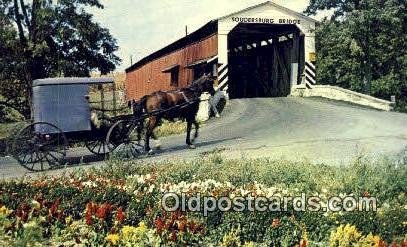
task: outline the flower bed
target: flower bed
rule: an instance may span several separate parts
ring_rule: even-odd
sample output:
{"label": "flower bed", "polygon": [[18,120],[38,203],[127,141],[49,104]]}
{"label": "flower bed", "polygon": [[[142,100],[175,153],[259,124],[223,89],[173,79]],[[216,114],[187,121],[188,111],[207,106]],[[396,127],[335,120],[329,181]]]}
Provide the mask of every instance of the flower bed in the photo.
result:
{"label": "flower bed", "polygon": [[[406,165],[385,160],[374,164],[360,158],[347,167],[338,167],[262,159],[256,160],[225,160],[215,153],[190,162],[168,162],[144,165],[136,162],[123,164],[119,161],[111,161],[108,167],[64,174],[59,177],[17,181],[5,181],[0,183],[0,245],[7,246],[13,244],[21,246],[33,245],[70,246],[84,245],[137,246],[184,246],[188,245],[231,246],[406,246],[407,220],[407,170]],[[163,209],[160,198],[167,192],[184,193],[188,196],[199,194],[218,198],[225,196],[232,198],[245,195],[256,197],[291,196],[301,193],[327,198],[336,195],[360,195],[378,198],[378,208],[377,212],[310,212],[296,212],[291,208],[283,212],[223,212],[219,210],[212,211],[205,217],[201,212],[181,211],[168,212]]]}

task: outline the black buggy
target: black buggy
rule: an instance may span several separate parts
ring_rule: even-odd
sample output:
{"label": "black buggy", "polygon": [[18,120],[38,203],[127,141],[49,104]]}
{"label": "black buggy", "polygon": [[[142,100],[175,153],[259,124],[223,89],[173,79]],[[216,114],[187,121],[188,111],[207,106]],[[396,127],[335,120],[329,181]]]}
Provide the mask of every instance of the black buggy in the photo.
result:
{"label": "black buggy", "polygon": [[[115,93],[113,80],[109,78],[52,78],[35,80],[32,86],[32,118],[33,122],[19,132],[14,141],[12,149],[12,155],[21,165],[32,171],[40,171],[59,167],[66,163],[66,154],[70,143],[83,143],[93,153],[99,155],[105,155],[115,150],[121,149],[134,155],[140,154],[143,149],[139,139],[135,141],[133,133],[137,126],[137,121],[132,121],[133,114],[117,115],[116,93]],[[92,102],[89,95],[92,88],[100,92],[100,100]],[[106,100],[105,87],[113,87],[113,93],[108,101]],[[113,106],[109,110],[108,103]]]}

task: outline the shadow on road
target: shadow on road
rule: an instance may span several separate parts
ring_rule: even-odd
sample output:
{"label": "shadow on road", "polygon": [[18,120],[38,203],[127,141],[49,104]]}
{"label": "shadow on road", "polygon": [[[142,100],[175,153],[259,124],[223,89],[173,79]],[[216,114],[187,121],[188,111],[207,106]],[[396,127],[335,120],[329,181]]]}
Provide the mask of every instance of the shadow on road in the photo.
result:
{"label": "shadow on road", "polygon": [[105,156],[104,155],[86,154],[88,155],[84,155],[72,157],[68,157],[65,159],[68,166],[72,166],[85,165],[88,163],[98,162],[101,161],[105,160]]}
{"label": "shadow on road", "polygon": [[[105,161],[105,156],[90,154],[72,157],[71,156],[66,158],[66,165],[62,167],[58,167],[51,170],[57,170],[67,168],[76,168],[85,167],[91,165],[96,162]],[[188,151],[192,151],[187,145],[183,144],[184,145],[180,145],[161,150],[156,150],[155,154],[146,156],[147,155],[142,155],[133,159],[127,159],[127,161],[136,160],[146,160],[146,159],[158,157],[175,152],[182,152],[177,154],[180,155],[187,154]],[[227,138],[221,139],[211,141],[207,141],[196,143],[196,149],[194,150],[201,151],[198,149],[214,145],[224,142],[234,140],[239,138]]]}

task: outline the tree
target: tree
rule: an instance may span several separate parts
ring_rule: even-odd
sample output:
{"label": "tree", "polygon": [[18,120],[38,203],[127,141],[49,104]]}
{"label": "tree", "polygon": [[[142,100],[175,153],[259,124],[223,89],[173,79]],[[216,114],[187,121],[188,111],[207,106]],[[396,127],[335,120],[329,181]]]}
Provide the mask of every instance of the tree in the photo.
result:
{"label": "tree", "polygon": [[328,84],[334,84],[360,91],[382,98],[389,99],[390,95],[396,95],[400,98],[404,97],[407,86],[407,1],[403,0],[343,0],[339,1],[325,0],[311,0],[310,4],[304,13],[314,14],[318,11],[334,9],[334,13],[331,18],[323,21],[316,31],[318,56],[317,64],[319,81]]}
{"label": "tree", "polygon": [[111,35],[108,29],[102,27],[92,19],[92,15],[86,12],[85,7],[94,7],[104,9],[98,0],[34,0],[30,1],[22,0],[0,0],[0,104],[14,108],[28,118],[30,114],[31,81],[36,79],[59,76],[89,76],[90,72],[97,69],[103,74],[113,71],[121,60],[115,54],[118,48],[117,42]]}

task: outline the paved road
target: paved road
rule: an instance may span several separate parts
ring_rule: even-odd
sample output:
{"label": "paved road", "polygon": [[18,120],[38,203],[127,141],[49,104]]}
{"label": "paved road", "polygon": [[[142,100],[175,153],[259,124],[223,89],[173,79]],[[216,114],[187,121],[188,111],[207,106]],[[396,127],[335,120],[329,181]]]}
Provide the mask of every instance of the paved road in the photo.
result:
{"label": "paved road", "polygon": [[[305,159],[314,162],[323,162],[335,165],[347,163],[362,152],[375,158],[385,154],[396,154],[407,148],[407,114],[391,112],[384,112],[339,102],[316,98],[288,98],[239,99],[230,101],[220,119],[212,119],[202,127],[200,136],[197,142],[197,149],[191,150],[186,148],[183,135],[169,137],[162,140],[162,151],[158,151],[154,156],[142,160],[146,162],[169,159],[188,159],[216,148],[221,149],[225,157],[259,157],[282,158],[292,160],[300,160]],[[26,171],[18,166],[11,158],[0,158],[0,178],[25,175]],[[77,148],[69,155],[77,157],[85,156],[85,161],[95,161],[86,151]],[[90,163],[97,166],[103,164],[103,160]],[[63,170],[58,170],[51,173],[58,173]]]}

